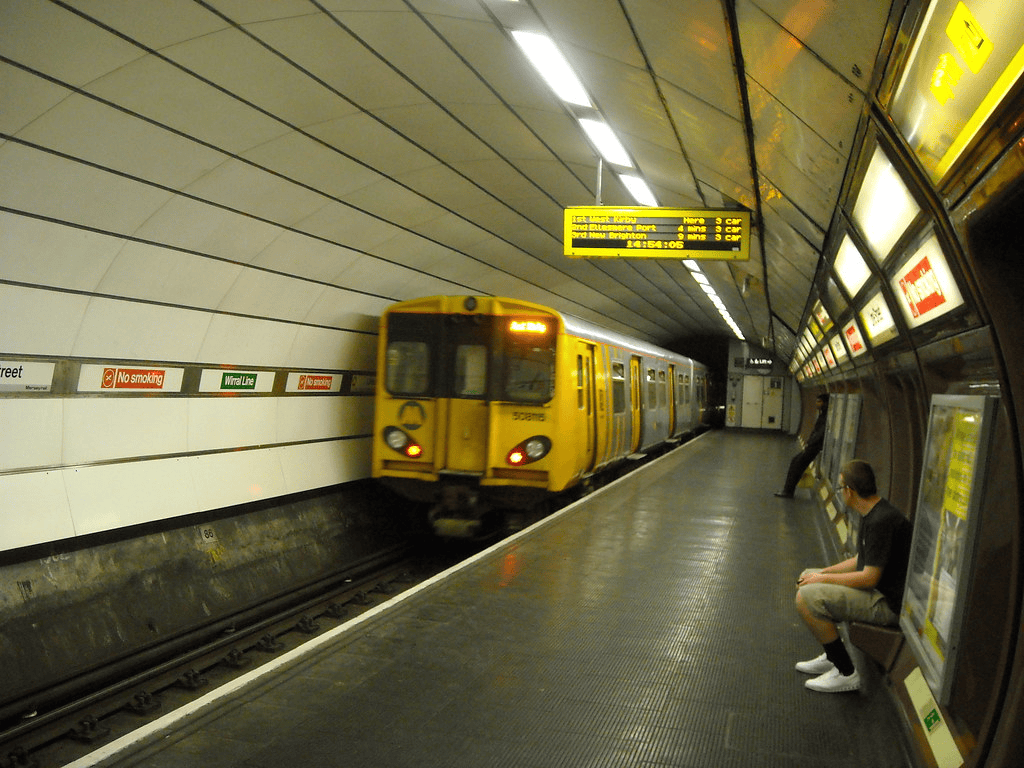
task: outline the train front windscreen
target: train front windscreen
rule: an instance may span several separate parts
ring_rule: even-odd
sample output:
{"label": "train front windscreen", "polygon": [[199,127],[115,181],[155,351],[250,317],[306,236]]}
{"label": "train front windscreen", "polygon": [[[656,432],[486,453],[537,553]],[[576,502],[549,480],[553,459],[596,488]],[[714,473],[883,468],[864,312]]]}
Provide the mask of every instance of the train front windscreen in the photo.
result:
{"label": "train front windscreen", "polygon": [[554,318],[525,318],[483,315],[435,315],[419,313],[394,313],[389,316],[385,383],[389,393],[399,397],[475,399],[541,404],[549,401],[554,393],[555,323]]}

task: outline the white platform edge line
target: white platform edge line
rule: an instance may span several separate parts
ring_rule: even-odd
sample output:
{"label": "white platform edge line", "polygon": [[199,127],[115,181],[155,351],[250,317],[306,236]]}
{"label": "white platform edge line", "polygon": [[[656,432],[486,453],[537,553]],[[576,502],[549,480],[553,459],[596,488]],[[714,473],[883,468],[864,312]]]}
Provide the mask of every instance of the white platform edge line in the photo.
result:
{"label": "white platform edge line", "polygon": [[369,610],[318,636],[313,638],[259,667],[119,738],[70,763],[65,764],[64,768],[88,768],[116,755],[162,730],[167,729],[259,679],[298,659],[342,634],[480,560],[558,519],[572,511],[579,505],[596,497],[620,482],[634,477],[675,454],[676,450],[691,446],[711,430],[708,430],[668,453],[598,489],[593,493],[568,505],[557,512],[506,538]]}

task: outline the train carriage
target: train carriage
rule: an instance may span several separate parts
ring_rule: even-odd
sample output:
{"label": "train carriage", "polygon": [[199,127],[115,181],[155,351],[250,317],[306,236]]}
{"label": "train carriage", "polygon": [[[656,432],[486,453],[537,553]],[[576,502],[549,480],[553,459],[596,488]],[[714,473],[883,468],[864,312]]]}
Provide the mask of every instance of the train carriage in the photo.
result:
{"label": "train carriage", "polygon": [[498,297],[438,296],[398,303],[384,312],[380,325],[372,473],[404,496],[431,504],[429,517],[438,534],[473,537],[502,524],[509,510],[528,510],[631,457],[635,458],[698,429],[706,419],[706,369],[692,360],[533,303]]}

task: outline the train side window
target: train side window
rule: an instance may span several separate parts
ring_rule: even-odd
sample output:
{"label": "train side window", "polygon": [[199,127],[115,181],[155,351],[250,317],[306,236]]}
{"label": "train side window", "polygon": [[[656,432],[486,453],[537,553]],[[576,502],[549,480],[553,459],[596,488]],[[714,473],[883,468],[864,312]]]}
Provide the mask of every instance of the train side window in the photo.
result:
{"label": "train side window", "polygon": [[484,345],[460,345],[456,347],[455,364],[455,376],[454,389],[456,397],[483,397],[486,393],[488,348]]}
{"label": "train side window", "polygon": [[429,345],[424,341],[393,341],[388,344],[386,356],[386,385],[389,393],[404,395],[419,395],[427,392],[429,385]]}
{"label": "train side window", "polygon": [[655,406],[657,402],[657,386],[656,373],[654,369],[646,369],[647,389],[647,400],[651,407]]}
{"label": "train side window", "polygon": [[624,413],[626,409],[625,376],[625,369],[623,363],[612,363],[612,407],[613,413]]}
{"label": "train side window", "polygon": [[658,371],[658,392],[659,396],[658,401],[659,407],[665,407],[667,404],[667,390],[666,375],[664,371]]}
{"label": "train side window", "polygon": [[690,375],[686,373],[684,380],[685,403],[689,403],[691,400]]}

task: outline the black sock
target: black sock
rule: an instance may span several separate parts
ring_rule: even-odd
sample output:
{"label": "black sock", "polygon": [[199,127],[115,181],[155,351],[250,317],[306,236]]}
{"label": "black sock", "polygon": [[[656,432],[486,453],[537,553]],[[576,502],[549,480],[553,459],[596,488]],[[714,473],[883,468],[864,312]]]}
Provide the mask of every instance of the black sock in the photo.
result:
{"label": "black sock", "polygon": [[855,667],[841,639],[840,638],[830,643],[823,645],[827,657],[844,677],[851,674],[855,671]]}

